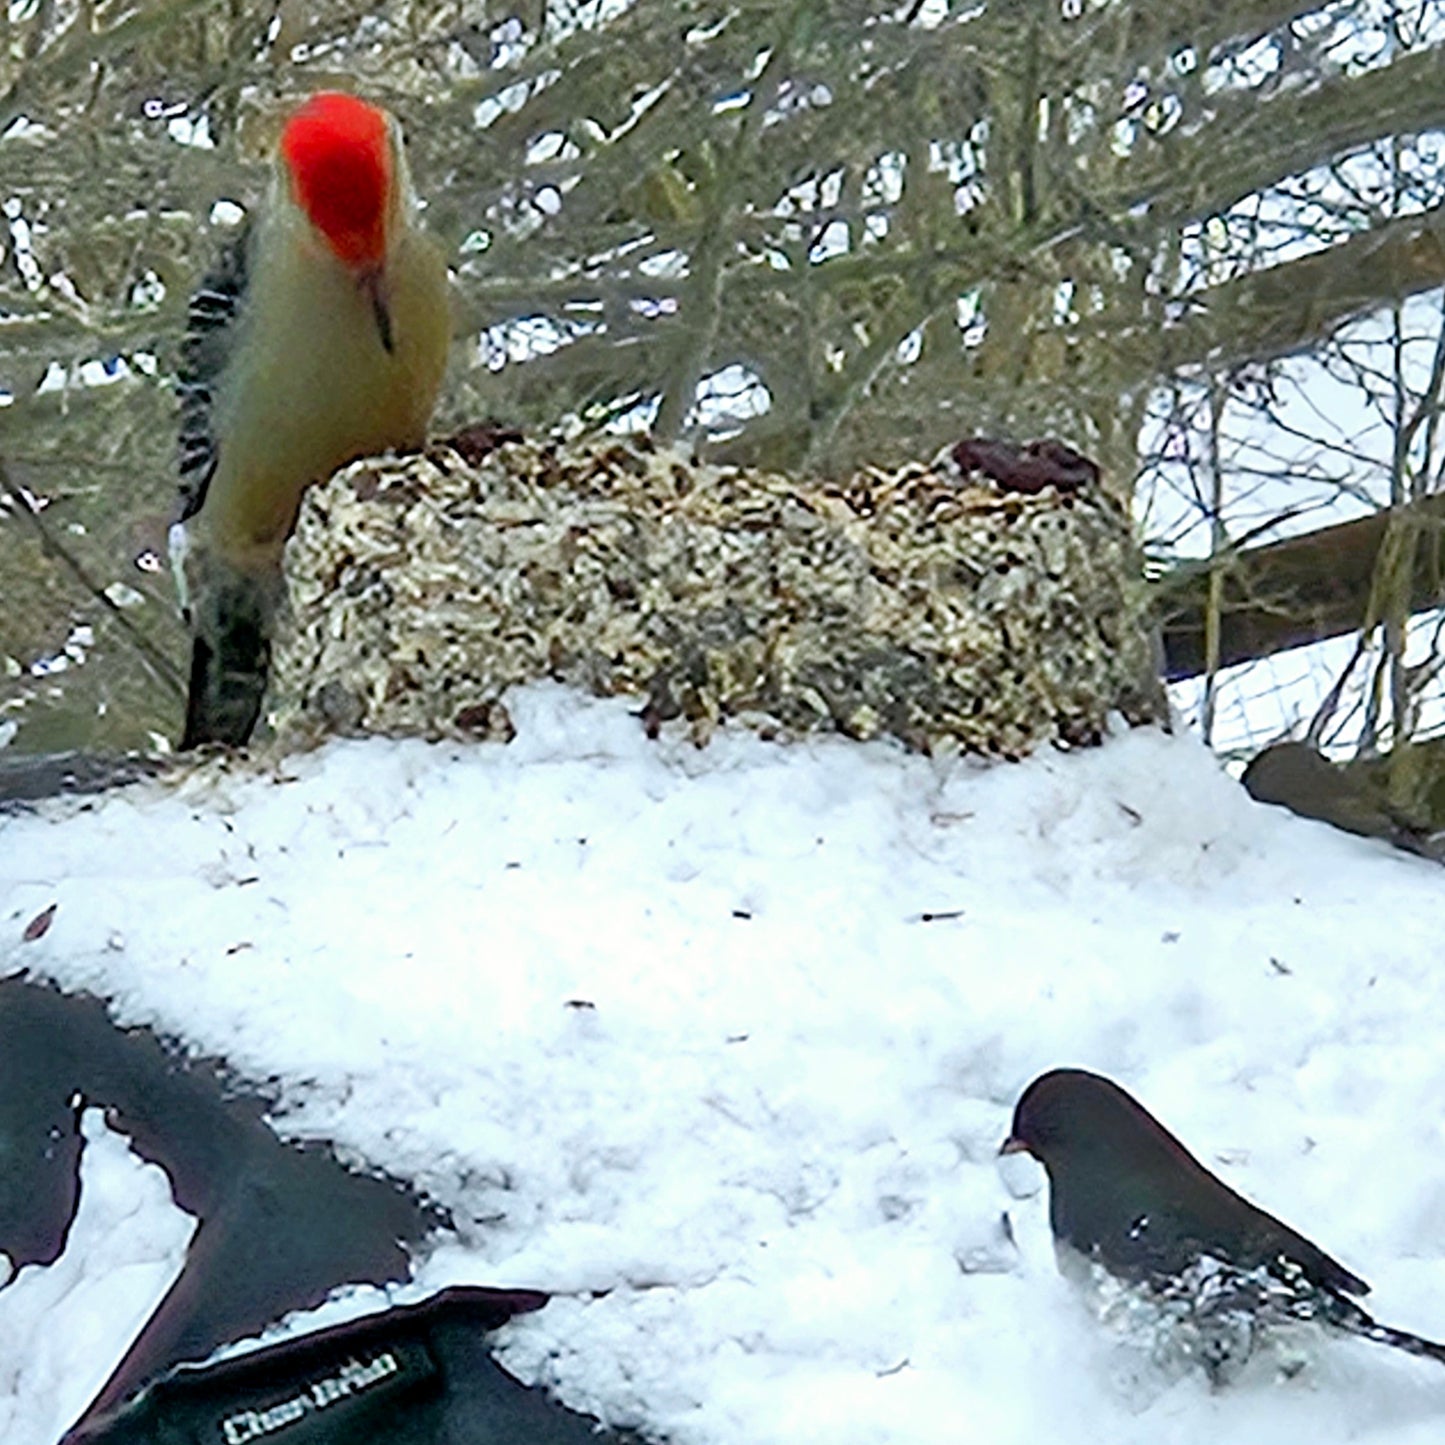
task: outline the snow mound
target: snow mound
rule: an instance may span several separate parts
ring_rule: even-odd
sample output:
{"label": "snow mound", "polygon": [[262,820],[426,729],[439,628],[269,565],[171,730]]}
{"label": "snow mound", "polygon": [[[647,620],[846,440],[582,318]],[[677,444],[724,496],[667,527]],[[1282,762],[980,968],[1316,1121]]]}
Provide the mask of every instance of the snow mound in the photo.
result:
{"label": "snow mound", "polygon": [[[725,728],[701,752],[679,737],[649,743],[628,705],[539,684],[510,694],[511,744],[340,741],[261,773],[214,764],[91,803],[56,803],[8,824],[0,871],[14,967],[108,995],[120,1022],[155,1024],[281,1091],[274,1126],[413,1179],[454,1214],[459,1230],[419,1264],[419,1289],[462,1281],[544,1288],[560,1297],[504,1334],[503,1362],[578,1407],[688,1445],[918,1445],[976,1437],[998,1442],[1420,1442],[1437,1438],[1445,1371],[1358,1341],[1330,1340],[1293,1380],[1257,1376],[1213,1394],[1202,1376],[1141,1380],[1055,1274],[1038,1173],[1010,1195],[994,1157],[1019,1091],[1042,1069],[1070,1063],[1114,1075],[1236,1186],[1371,1279],[1379,1317],[1426,1334],[1445,1332],[1445,1147],[1439,868],[1252,803],[1196,742],[1140,728],[1094,749],[990,768],[823,736],[777,745]],[[53,1382],[70,1376],[20,1279],[1,1292],[0,1419],[51,1421]],[[44,936],[22,944],[24,924],[52,902],[59,906]],[[28,1423],[35,1445],[57,1432]]]}

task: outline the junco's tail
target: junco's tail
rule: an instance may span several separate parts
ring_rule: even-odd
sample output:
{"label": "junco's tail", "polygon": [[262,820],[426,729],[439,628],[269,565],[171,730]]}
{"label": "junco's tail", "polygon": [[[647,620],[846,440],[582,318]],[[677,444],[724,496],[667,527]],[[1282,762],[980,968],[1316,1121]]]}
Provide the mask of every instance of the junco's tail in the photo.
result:
{"label": "junco's tail", "polygon": [[1389,1346],[1416,1356],[1433,1359],[1445,1365],[1445,1345],[1405,1331],[1380,1323],[1353,1302],[1344,1302],[1344,1307],[1336,1321],[1342,1329],[1376,1343]]}

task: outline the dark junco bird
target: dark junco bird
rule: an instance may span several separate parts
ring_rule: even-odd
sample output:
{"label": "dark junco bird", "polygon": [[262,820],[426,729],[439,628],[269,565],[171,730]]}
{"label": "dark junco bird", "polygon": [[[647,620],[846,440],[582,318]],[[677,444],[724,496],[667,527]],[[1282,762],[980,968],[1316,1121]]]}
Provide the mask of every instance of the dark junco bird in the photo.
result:
{"label": "dark junco bird", "polygon": [[1282,1221],[1256,1207],[1208,1171],[1133,1098],[1107,1078],[1077,1069],[1058,1069],[1036,1078],[1022,1094],[1001,1153],[1028,1152],[1043,1165],[1049,1180],[1051,1225],[1062,1264],[1072,1255],[1101,1266],[1114,1278],[1139,1287],[1198,1330],[1200,1360],[1216,1382],[1247,1355],[1258,1327],[1294,1321],[1316,1321],[1445,1363],[1445,1346],[1380,1324],[1349,1297],[1369,1293],[1365,1282]]}

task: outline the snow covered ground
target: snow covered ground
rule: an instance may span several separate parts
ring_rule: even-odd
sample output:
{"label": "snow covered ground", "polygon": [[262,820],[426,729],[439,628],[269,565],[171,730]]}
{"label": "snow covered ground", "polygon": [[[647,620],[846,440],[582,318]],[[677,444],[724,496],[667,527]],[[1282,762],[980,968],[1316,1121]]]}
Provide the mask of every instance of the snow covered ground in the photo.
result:
{"label": "snow covered ground", "polygon": [[[726,732],[701,753],[677,738],[649,744],[627,707],[537,686],[510,700],[519,735],[508,747],[341,742],[267,772],[219,769],[131,789],[93,809],[66,801],[0,824],[1,963],[111,995],[120,1021],[155,1023],[256,1077],[286,1081],[275,1127],[289,1137],[323,1136],[424,1186],[462,1225],[418,1266],[420,1290],[460,1281],[542,1287],[559,1298],[504,1333],[503,1362],[578,1406],[689,1445],[926,1445],[937,1442],[1431,1442],[1440,1440],[1445,1369],[1356,1340],[1317,1340],[1307,1369],[1286,1381],[1260,1358],[1231,1389],[1154,1375],[1139,1348],[1100,1327],[1054,1270],[1039,1170],[994,1157],[1019,1091],[1048,1066],[1078,1064],[1116,1077],[1237,1187],[1311,1236],[1376,1286],[1369,1304],[1387,1322],[1445,1337],[1445,873],[1435,866],[1253,804],[1196,742],[1138,730],[1095,750],[985,768],[832,739],[777,745]],[[176,1272],[193,1222],[172,1204],[163,1177],[89,1115],[80,1216],[63,1259],[0,1288],[0,1437],[9,1445],[51,1445]],[[378,1303],[372,1291],[330,1305],[312,1322]],[[22,944],[25,923],[58,902],[50,931]]]}

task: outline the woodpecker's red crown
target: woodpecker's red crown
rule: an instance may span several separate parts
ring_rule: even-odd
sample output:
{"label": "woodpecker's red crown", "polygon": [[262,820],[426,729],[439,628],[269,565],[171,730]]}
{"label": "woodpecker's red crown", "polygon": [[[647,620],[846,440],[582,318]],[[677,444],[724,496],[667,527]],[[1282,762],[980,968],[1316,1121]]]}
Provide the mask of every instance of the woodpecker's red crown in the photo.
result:
{"label": "woodpecker's red crown", "polygon": [[289,119],[280,138],[280,154],[288,170],[295,199],[344,265],[361,271],[379,266],[385,257],[387,217],[394,179],[388,117],[379,109],[353,96],[325,91],[310,97]]}

